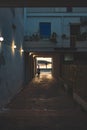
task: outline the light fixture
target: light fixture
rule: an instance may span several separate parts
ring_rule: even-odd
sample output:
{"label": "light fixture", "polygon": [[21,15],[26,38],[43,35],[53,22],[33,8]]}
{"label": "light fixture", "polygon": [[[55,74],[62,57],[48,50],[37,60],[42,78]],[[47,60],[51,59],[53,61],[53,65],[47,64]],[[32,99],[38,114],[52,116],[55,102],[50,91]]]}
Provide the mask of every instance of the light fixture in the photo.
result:
{"label": "light fixture", "polygon": [[25,51],[22,49],[22,45],[19,50],[21,56],[23,55],[21,54]]}
{"label": "light fixture", "polygon": [[33,59],[35,56],[37,55],[33,55]]}
{"label": "light fixture", "polygon": [[13,55],[15,52],[16,47],[17,48],[13,39],[12,44],[12,48],[11,46],[12,50]]}
{"label": "light fixture", "polygon": [[0,42],[4,41],[4,39],[1,35],[0,38]]}
{"label": "light fixture", "polygon": [[21,53],[25,51],[23,50],[21,46],[20,51]]}
{"label": "light fixture", "polygon": [[32,55],[33,53],[34,52],[30,52],[29,55]]}
{"label": "light fixture", "polygon": [[24,50],[22,49],[19,51],[24,52]]}
{"label": "light fixture", "polygon": [[0,33],[0,53],[1,51],[1,46],[3,45],[1,45],[4,40],[4,39],[1,35]]}
{"label": "light fixture", "polygon": [[13,49],[17,48],[14,42],[14,41],[13,39],[12,45],[12,49]]}
{"label": "light fixture", "polygon": [[14,49],[17,48],[15,44],[14,46]]}

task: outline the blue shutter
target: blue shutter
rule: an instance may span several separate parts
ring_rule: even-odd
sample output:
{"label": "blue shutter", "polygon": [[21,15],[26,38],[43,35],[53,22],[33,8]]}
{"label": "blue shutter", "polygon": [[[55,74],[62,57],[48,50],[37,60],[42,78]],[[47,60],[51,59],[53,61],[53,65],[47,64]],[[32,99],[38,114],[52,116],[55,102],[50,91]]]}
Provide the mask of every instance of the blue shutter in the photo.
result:
{"label": "blue shutter", "polygon": [[41,22],[40,25],[40,36],[43,38],[49,38],[51,34],[51,23],[47,23]]}

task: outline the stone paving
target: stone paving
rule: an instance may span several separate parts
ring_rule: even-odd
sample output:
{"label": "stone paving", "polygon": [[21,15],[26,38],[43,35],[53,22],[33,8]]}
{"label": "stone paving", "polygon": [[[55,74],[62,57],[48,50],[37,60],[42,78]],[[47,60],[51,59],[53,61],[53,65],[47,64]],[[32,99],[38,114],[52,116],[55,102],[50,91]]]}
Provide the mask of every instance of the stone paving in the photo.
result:
{"label": "stone paving", "polygon": [[41,74],[40,77],[36,77],[24,88],[22,90],[0,113],[0,130],[66,130],[64,129],[71,130],[86,130],[87,128],[87,113],[83,111],[79,105],[73,100],[72,96],[68,95],[67,94],[61,86],[59,82],[54,79],[51,75],[52,74]]}

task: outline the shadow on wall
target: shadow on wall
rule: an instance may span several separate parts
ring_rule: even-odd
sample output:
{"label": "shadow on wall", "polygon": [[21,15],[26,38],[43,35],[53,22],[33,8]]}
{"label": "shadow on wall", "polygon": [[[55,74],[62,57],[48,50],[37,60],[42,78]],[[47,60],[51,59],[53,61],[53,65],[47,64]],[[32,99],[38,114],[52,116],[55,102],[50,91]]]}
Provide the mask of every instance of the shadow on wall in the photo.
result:
{"label": "shadow on wall", "polygon": [[0,68],[1,66],[1,65],[5,65],[6,63],[5,64],[5,60],[3,52],[3,50],[0,54]]}

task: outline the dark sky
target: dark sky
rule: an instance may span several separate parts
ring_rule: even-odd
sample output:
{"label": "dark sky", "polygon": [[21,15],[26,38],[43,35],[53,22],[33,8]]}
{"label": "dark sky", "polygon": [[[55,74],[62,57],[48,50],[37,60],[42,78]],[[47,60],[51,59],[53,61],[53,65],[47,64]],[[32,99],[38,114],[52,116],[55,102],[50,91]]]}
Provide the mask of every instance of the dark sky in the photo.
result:
{"label": "dark sky", "polygon": [[69,6],[73,7],[71,6],[78,7],[87,7],[87,0],[0,0],[0,6],[14,6],[18,7],[22,6],[27,7],[59,7]]}

